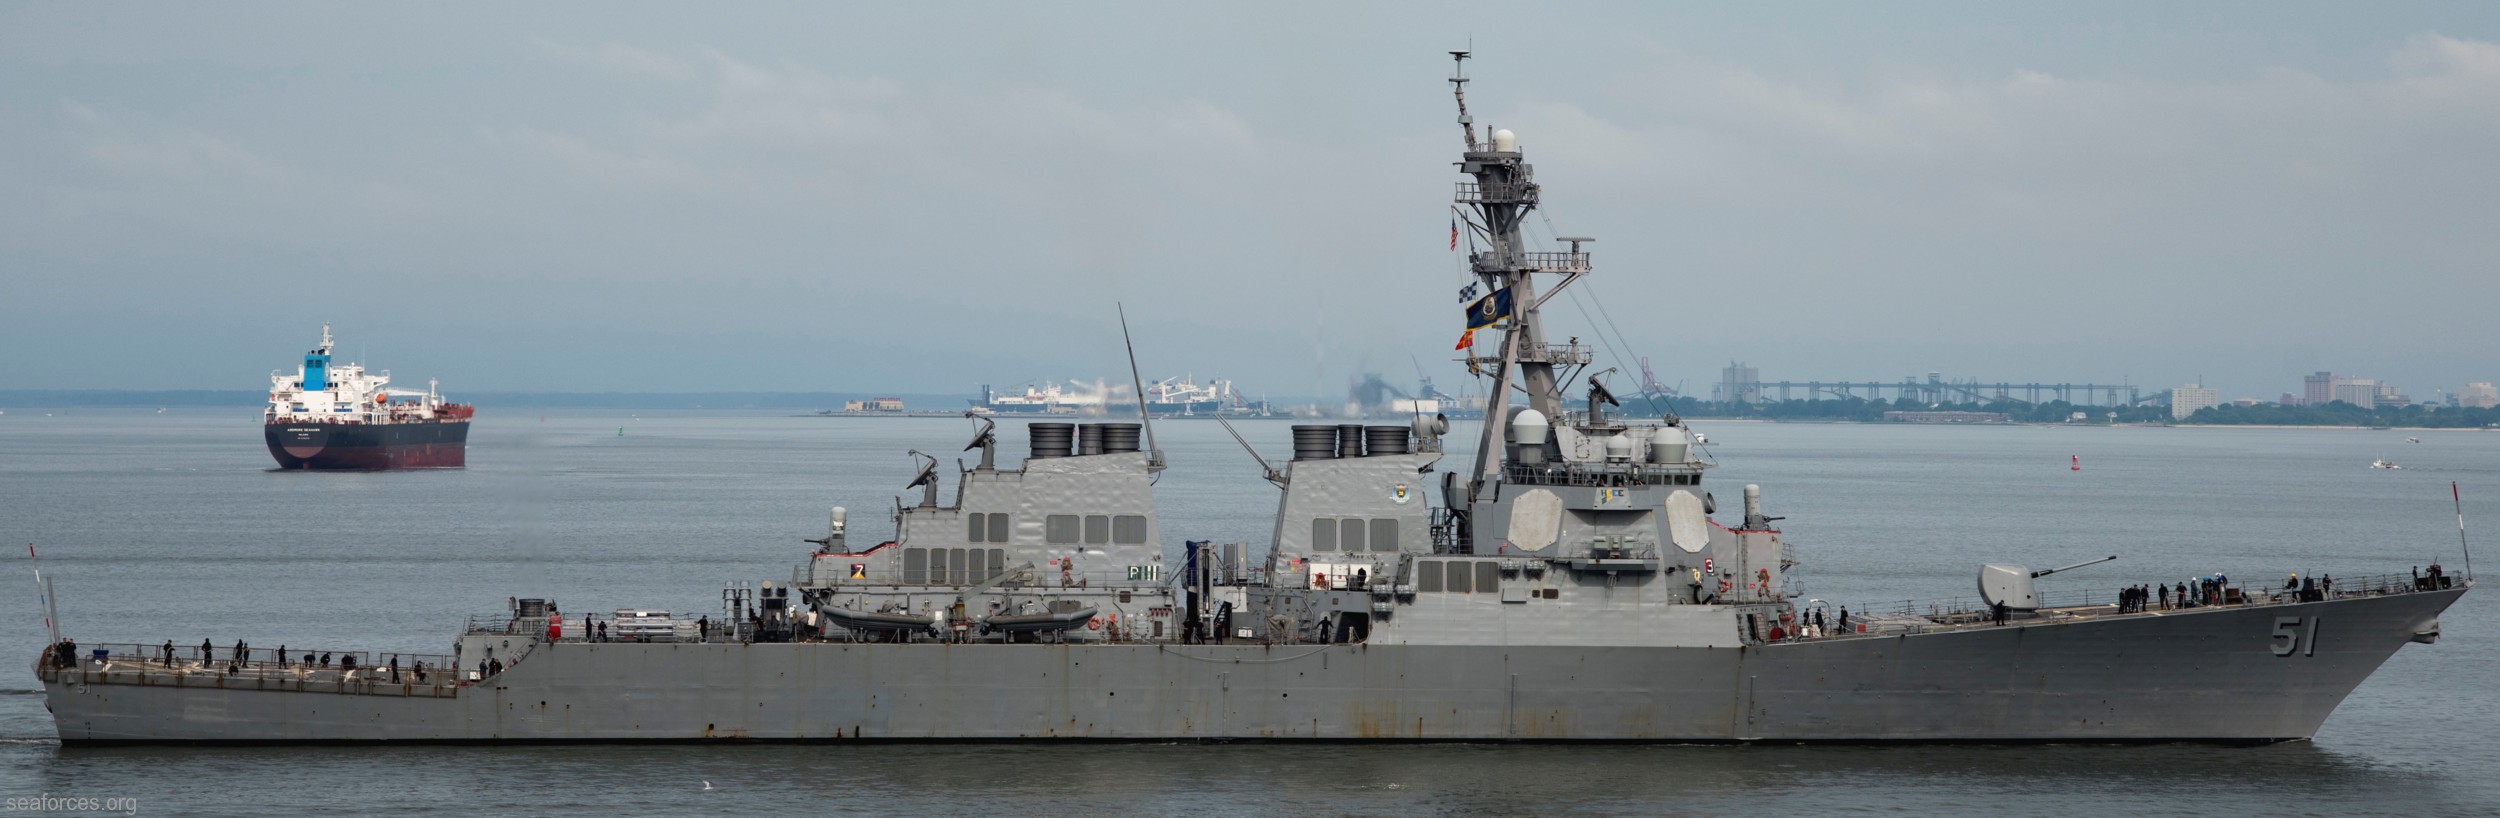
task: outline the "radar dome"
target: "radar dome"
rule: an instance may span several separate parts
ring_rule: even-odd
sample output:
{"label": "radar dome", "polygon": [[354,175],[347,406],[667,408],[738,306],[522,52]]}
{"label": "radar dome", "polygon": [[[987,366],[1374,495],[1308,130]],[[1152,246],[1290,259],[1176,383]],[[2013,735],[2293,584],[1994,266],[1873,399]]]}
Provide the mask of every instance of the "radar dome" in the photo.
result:
{"label": "radar dome", "polygon": [[1510,426],[1511,442],[1521,444],[1540,445],[1544,443],[1547,431],[1550,427],[1546,417],[1539,411],[1532,409],[1526,409],[1513,416]]}
{"label": "radar dome", "polygon": [[1496,129],[1492,134],[1493,150],[1499,152],[1510,152],[1516,150],[1516,138],[1514,133],[1507,129]]}

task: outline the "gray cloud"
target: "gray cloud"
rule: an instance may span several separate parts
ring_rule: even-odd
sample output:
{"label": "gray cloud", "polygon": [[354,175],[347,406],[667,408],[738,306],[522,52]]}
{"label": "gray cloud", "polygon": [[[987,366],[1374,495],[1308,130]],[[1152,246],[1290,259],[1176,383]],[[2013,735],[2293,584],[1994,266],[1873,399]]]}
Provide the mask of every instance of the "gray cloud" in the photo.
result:
{"label": "gray cloud", "polygon": [[[1106,376],[1121,367],[1110,302],[1128,302],[1157,369],[1229,376],[1271,393],[1325,393],[1365,367],[1402,376],[1412,353],[1449,381],[1458,264],[1443,249],[1456,138],[1437,52],[1468,34],[1393,6],[1306,13],[1299,22],[1232,6],[1099,15],[978,6],[947,9],[780,9],[581,22],[551,12],[436,19],[343,8],[241,22],[164,8],[134,20],[86,10],[18,8],[0,45],[0,249],[0,385],[231,387],[282,364],[326,318],[381,365],[475,389],[964,389],[983,381]],[[2494,138],[2500,130],[2500,31],[2441,18],[2154,19],[2113,26],[2030,11],[1972,20],[1884,14],[1852,22],[1598,6],[1484,35],[1474,94],[1480,119],[1519,130],[1548,188],[1554,231],[1600,236],[1594,292],[1669,380],[1705,381],[1726,357],[1750,358],[1773,377],[1890,377],[1930,369],[1987,377],[2220,382],[2230,393],[2272,395],[2315,366],[2395,378],[2417,392],[2490,377]]]}

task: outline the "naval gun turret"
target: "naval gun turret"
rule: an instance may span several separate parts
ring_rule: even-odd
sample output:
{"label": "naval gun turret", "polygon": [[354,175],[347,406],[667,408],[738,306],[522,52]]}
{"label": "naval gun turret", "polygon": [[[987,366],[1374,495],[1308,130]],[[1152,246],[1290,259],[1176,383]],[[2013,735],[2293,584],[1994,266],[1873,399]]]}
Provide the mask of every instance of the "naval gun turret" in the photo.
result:
{"label": "naval gun turret", "polygon": [[2057,568],[2031,572],[2023,566],[2010,564],[1986,564],[1981,567],[1978,578],[1978,588],[1983,601],[1992,608],[2001,604],[2010,611],[2033,611],[2041,607],[2033,580],[2057,573],[2097,564],[2117,559],[2116,554]]}

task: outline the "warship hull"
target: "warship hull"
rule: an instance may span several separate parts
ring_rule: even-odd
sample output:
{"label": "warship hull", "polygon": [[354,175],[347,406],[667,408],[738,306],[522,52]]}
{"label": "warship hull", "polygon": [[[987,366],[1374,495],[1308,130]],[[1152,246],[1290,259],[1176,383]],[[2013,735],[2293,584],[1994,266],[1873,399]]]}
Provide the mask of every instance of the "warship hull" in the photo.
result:
{"label": "warship hull", "polygon": [[457,468],[465,466],[465,440],[470,424],[466,420],[357,424],[291,422],[280,420],[265,423],[265,441],[274,459],[283,469],[370,470],[405,468]]}
{"label": "warship hull", "polygon": [[2466,590],[2458,589],[1929,632],[1723,647],[1359,644],[608,643],[535,643],[509,670],[480,682],[430,685],[271,679],[136,669],[146,662],[37,668],[64,744],[133,743],[879,741],[1093,741],[1970,742],[2273,742],[2307,739],[2364,679],[2403,645],[2436,638],[2437,616]]}

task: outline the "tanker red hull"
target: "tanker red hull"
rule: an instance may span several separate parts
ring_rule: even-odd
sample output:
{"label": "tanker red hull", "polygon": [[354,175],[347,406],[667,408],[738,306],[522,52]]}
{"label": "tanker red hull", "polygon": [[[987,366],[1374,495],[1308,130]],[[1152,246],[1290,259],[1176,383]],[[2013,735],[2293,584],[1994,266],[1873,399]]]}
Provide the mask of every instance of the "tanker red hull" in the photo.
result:
{"label": "tanker red hull", "polygon": [[465,439],[470,423],[465,419],[372,424],[293,422],[275,421],[265,424],[265,438],[271,454],[283,469],[376,470],[410,468],[456,468],[465,466]]}

